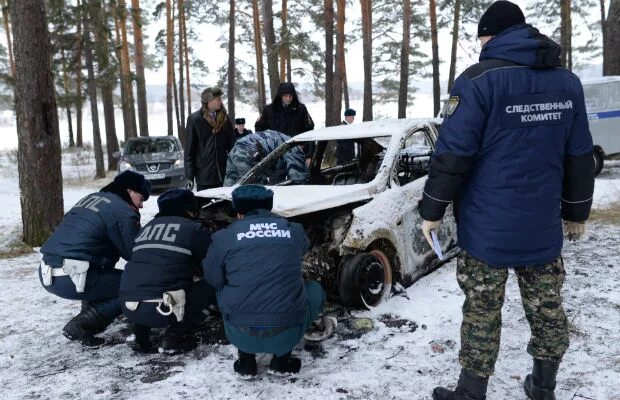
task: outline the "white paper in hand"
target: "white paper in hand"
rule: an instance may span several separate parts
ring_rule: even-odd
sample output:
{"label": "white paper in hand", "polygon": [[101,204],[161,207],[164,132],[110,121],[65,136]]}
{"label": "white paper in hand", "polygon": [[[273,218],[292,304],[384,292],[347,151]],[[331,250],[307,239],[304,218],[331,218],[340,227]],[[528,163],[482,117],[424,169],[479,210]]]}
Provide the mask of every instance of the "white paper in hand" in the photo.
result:
{"label": "white paper in hand", "polygon": [[437,255],[439,260],[444,260],[440,243],[439,242],[435,231],[431,229],[431,236],[433,244],[433,249]]}

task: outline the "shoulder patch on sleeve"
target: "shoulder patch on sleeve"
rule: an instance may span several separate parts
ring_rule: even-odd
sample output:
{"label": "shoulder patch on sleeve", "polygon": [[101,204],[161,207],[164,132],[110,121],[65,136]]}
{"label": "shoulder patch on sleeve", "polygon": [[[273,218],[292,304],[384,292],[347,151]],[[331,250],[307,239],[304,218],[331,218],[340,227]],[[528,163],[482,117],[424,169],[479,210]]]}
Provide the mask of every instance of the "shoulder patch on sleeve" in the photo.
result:
{"label": "shoulder patch on sleeve", "polygon": [[447,102],[446,106],[445,115],[446,117],[450,117],[456,110],[457,109],[460,102],[460,97],[458,96],[451,96]]}

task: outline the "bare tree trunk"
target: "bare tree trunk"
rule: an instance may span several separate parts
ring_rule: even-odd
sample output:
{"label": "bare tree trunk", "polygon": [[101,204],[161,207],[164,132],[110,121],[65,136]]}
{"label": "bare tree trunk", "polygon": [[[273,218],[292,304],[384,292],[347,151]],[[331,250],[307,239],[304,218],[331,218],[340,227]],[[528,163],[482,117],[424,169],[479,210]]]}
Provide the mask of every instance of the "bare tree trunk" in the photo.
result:
{"label": "bare tree trunk", "polygon": [[108,171],[115,171],[118,166],[118,160],[112,155],[120,149],[119,148],[115,123],[113,92],[116,81],[116,75],[111,66],[109,60],[109,35],[107,19],[104,15],[105,9],[102,5],[102,0],[95,0],[91,2],[91,21],[95,26],[95,55],[97,60],[98,70],[98,83],[101,91],[104,115],[106,135],[108,167]]}
{"label": "bare tree trunk", "polygon": [[457,48],[459,33],[459,29],[461,6],[461,0],[455,0],[454,7],[454,16],[452,34],[452,42],[451,57],[449,73],[448,86],[448,94],[451,90],[455,79],[456,70],[457,54]]}
{"label": "bare tree trunk", "polygon": [[371,0],[361,0],[362,18],[363,54],[364,74],[364,82],[363,121],[370,121],[373,119],[372,88],[372,13]]}
{"label": "bare tree trunk", "polygon": [[236,74],[235,59],[235,40],[236,42],[235,33],[235,0],[230,0],[229,25],[228,61],[228,85],[227,95],[229,116],[234,120],[235,116],[235,78]]}
{"label": "bare tree trunk", "polygon": [[[182,21],[183,39],[183,47],[185,62],[186,87],[187,93],[187,101],[188,105],[187,109],[188,117],[192,111],[192,107],[190,79],[190,71],[189,67],[190,63],[188,45],[186,23],[186,11],[184,6],[183,8],[180,17]],[[184,146],[185,137],[183,137],[182,143]]]}
{"label": "bare tree trunk", "polygon": [[571,4],[571,0],[561,0],[561,24],[560,35],[561,37],[560,44],[562,48],[561,57],[561,61],[563,66],[572,71],[571,48],[571,37],[572,33],[571,24],[571,9],[570,11]]}
{"label": "bare tree trunk", "polygon": [[606,24],[607,54],[605,60],[606,64],[604,70],[606,75],[620,75],[620,0],[611,0],[607,17]]}
{"label": "bare tree trunk", "polygon": [[400,77],[398,103],[398,119],[406,118],[406,111],[408,103],[409,61],[411,49],[410,46],[410,31],[412,14],[410,0],[403,0],[403,37],[401,49],[400,66]]}
{"label": "bare tree trunk", "polygon": [[11,33],[10,20],[9,4],[7,4],[7,0],[0,1],[0,6],[2,9],[3,20],[4,24],[4,28],[6,36],[10,70],[11,78],[15,78],[15,62],[13,52],[12,37]]}
{"label": "bare tree trunk", "polygon": [[278,49],[276,43],[275,33],[273,23],[273,13],[272,0],[262,0],[263,8],[263,20],[265,41],[267,54],[268,72],[270,83],[271,98],[274,98],[277,93],[280,83],[278,69]]}
{"label": "bare tree trunk", "polygon": [[338,117],[334,118],[334,98],[332,93],[334,85],[334,9],[333,0],[324,0],[324,12],[325,46],[325,126],[334,126],[339,124]]}
{"label": "bare tree trunk", "polygon": [[337,125],[340,123],[342,114],[342,98],[344,77],[345,61],[345,28],[346,0],[337,0],[336,27],[336,46],[335,67],[333,87],[333,107],[334,105],[333,117]]}
{"label": "bare tree trunk", "polygon": [[120,21],[119,21],[121,33],[121,52],[122,54],[121,61],[123,65],[123,74],[122,81],[125,88],[125,102],[124,106],[126,107],[128,121],[125,121],[125,128],[128,137],[137,137],[137,130],[135,114],[135,109],[131,71],[127,36],[127,9],[125,0],[119,0],[119,13]]}
{"label": "bare tree trunk", "polygon": [[15,0],[10,3],[13,17],[14,40],[14,51],[16,67],[15,98],[15,110],[17,123],[18,145],[18,165],[21,209],[23,228],[23,241],[31,246],[41,246],[60,222],[64,214],[63,207],[63,193],[61,167],[61,150],[57,108],[54,93],[54,85],[50,62],[51,58],[51,47],[43,0]]}
{"label": "bare tree trunk", "polygon": [[173,136],[173,76],[174,72],[173,57],[174,46],[173,45],[173,30],[174,28],[172,14],[172,0],[166,0],[166,11],[167,31],[166,48],[167,70],[166,102],[167,108],[167,132],[169,136]]}
{"label": "bare tree trunk", "polygon": [[184,5],[184,0],[178,0],[178,24],[179,28],[178,33],[179,74],[179,95],[180,117],[179,131],[178,132],[179,139],[183,147],[185,143],[185,124],[186,120],[184,90],[184,62],[185,64],[184,55],[184,39],[183,20],[185,12]]}
{"label": "bare tree trunk", "polygon": [[347,73],[346,62],[346,58],[345,56],[345,61],[343,75],[344,73],[343,80],[344,101],[345,103],[345,110],[350,108],[349,89],[348,84]]}
{"label": "bare tree trunk", "polygon": [[[68,73],[68,68],[66,54],[63,48],[61,54],[62,58],[61,63],[62,61],[63,84],[64,92],[65,96],[69,96],[70,90],[69,78]],[[71,107],[68,101],[65,107],[67,117],[69,134],[69,147],[71,148],[75,147],[74,134],[73,128],[72,119]]]}
{"label": "bare tree trunk", "polygon": [[[95,157],[95,163],[96,167],[95,178],[106,178],[102,147],[97,100],[97,90],[94,69],[93,44],[90,37],[93,30],[92,21],[93,17],[91,13],[85,20],[84,27],[85,51],[86,65],[88,73],[88,80],[87,85],[90,104],[91,116],[93,131],[93,145]],[[92,13],[92,3],[88,5]]]}
{"label": "bare tree trunk", "polygon": [[[149,136],[148,121],[148,108],[145,77],[145,71],[144,48],[142,28],[142,22],[140,4],[140,0],[132,0],[132,21],[134,40],[137,89],[138,119],[139,128],[140,132],[140,136]],[[181,4],[182,0],[178,3]]]}
{"label": "bare tree trunk", "polygon": [[81,0],[77,0],[77,35],[76,40],[77,44],[75,64],[76,68],[76,147],[83,147],[83,88],[82,77],[83,65],[82,61],[83,45],[83,34],[82,32],[83,16]]}
{"label": "bare tree trunk", "polygon": [[280,81],[287,81],[287,77],[286,68],[288,59],[287,58],[288,36],[288,15],[287,0],[282,0],[281,24],[282,22],[281,31],[280,56]]}
{"label": "bare tree trunk", "polygon": [[440,88],[439,65],[438,42],[436,7],[435,0],[430,0],[429,4],[430,10],[431,37],[432,47],[432,58],[433,80],[433,94],[434,116],[438,115],[440,108]]}
{"label": "bare tree trunk", "polygon": [[606,29],[605,0],[600,0],[601,25],[602,43],[602,47],[603,69],[603,74],[605,77],[605,70],[604,70],[606,62],[605,63],[606,55],[606,47],[607,43],[606,38]]}
{"label": "bare tree trunk", "polygon": [[121,107],[124,126],[124,139],[125,143],[129,139],[127,125],[129,120],[128,111],[126,106],[127,102],[126,95],[126,85],[123,84],[122,77],[125,75],[124,70],[124,66],[122,60],[123,57],[121,49],[122,46],[121,41],[120,24],[116,4],[116,0],[112,0],[110,3],[115,27],[116,56],[119,61],[118,66],[118,74],[121,78],[120,90],[122,107]]}
{"label": "bare tree trunk", "polygon": [[261,36],[260,17],[259,13],[258,0],[252,0],[253,12],[254,37],[254,41],[256,57],[256,69],[258,89],[258,106],[259,112],[262,112],[266,104],[266,98],[264,77],[263,54]]}

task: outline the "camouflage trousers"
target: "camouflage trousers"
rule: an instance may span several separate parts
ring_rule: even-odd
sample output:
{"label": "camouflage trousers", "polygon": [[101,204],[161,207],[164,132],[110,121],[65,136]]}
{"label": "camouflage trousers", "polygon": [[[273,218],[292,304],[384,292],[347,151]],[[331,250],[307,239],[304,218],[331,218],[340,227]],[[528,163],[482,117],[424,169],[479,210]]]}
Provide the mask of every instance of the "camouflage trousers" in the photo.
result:
{"label": "camouflage trousers", "polygon": [[[504,300],[506,283],[510,269],[492,268],[463,251],[457,262],[457,280],[466,297],[463,307],[463,320],[461,328],[461,349],[459,355],[459,360],[462,367],[480,376],[489,376],[493,374],[500,347],[501,322],[501,311]],[[534,358],[560,362],[569,345],[567,320],[562,305],[561,290],[565,275],[562,259],[546,265],[533,267],[529,266],[514,268],[517,277],[524,309],[532,333],[527,350]]]}

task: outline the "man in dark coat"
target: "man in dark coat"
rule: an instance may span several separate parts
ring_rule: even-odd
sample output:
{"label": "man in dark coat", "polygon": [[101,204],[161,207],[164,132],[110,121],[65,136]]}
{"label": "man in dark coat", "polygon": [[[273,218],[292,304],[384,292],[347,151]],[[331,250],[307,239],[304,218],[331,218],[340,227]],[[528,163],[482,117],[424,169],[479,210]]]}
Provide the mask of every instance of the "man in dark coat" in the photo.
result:
{"label": "man in dark coat", "polygon": [[194,193],[185,189],[170,189],[158,197],[159,212],[151,222],[144,226],[136,238],[131,259],[125,267],[120,286],[120,300],[124,315],[133,322],[136,339],[134,350],[148,353],[152,348],[150,338],[150,328],[158,328],[169,327],[160,341],[159,351],[172,354],[188,349],[184,344],[186,334],[197,324],[204,320],[209,306],[215,304],[215,291],[203,280],[194,280],[195,274],[202,276],[201,263],[211,242],[211,231],[195,219],[198,214],[198,207]]}
{"label": "man in dark coat", "polygon": [[226,335],[230,342],[239,349],[239,358],[234,364],[234,371],[244,378],[251,378],[257,374],[255,353],[268,353],[273,355],[269,368],[270,373],[281,374],[298,373],[302,364],[298,358],[291,356],[291,352],[322,309],[325,297],[324,291],[317,282],[304,282],[302,274],[302,258],[308,250],[310,244],[303,227],[271,212],[273,201],[273,192],[260,185],[245,185],[237,188],[232,193],[233,207],[238,215],[238,220],[225,229],[213,234],[213,242],[203,263],[205,278],[217,291],[218,303],[222,311]]}
{"label": "man in dark coat", "polygon": [[526,23],[522,12],[517,5],[507,1],[497,1],[483,14],[478,27],[478,35],[483,45],[479,63],[465,70],[455,82],[450,95],[420,206],[423,233],[432,244],[431,233],[439,227],[447,205],[453,201],[458,224],[458,243],[463,252],[457,263],[457,280],[465,295],[459,359],[462,368],[457,389],[436,388],[432,395],[435,400],[485,399],[488,379],[493,373],[499,350],[501,327],[501,311],[509,269],[513,268],[517,277],[525,313],[532,331],[527,351],[533,358],[533,371],[524,381],[526,395],[532,399],[555,399],[556,373],[569,343],[568,324],[562,305],[561,289],[565,274],[561,253],[563,241],[562,219],[571,241],[577,239],[584,233],[591,206],[594,183],[592,146],[582,86],[577,76],[560,66],[560,46]]}
{"label": "man in dark coat", "polygon": [[[344,164],[351,161],[355,159],[355,149],[356,143],[352,140],[340,140],[337,142],[336,153],[337,164]],[[342,125],[353,125],[356,114],[356,110],[350,108],[344,111],[344,121],[342,121]]]}
{"label": "man in dark coat", "polygon": [[252,131],[245,128],[245,124],[246,124],[245,118],[236,118],[235,121],[235,130],[236,138],[239,139],[250,134],[252,134]]}
{"label": "man in dark coat", "polygon": [[232,123],[223,105],[221,88],[206,88],[201,95],[202,108],[188,116],[186,131],[185,156],[185,169],[186,177],[191,181],[196,181],[197,191],[222,186],[224,180],[227,156],[234,145],[236,137]]}
{"label": "man in dark coat", "polygon": [[42,260],[39,270],[39,277],[42,284],[47,291],[62,298],[82,301],[82,311],[67,323],[63,329],[64,336],[71,340],[77,340],[87,347],[97,347],[103,344],[104,340],[93,335],[103,331],[121,312],[118,294],[122,271],[114,268],[120,257],[130,260],[133,244],[140,227],[140,217],[139,210],[150,195],[150,183],[140,174],[130,171],[125,171],[117,176],[114,181],[99,191],[89,195],[82,199],[67,213],[58,227],[41,248]]}
{"label": "man in dark coat", "polygon": [[[258,132],[269,130],[274,130],[285,134],[292,137],[297,135],[314,129],[314,123],[305,105],[300,102],[297,93],[293,84],[289,82],[284,82],[280,84],[277,95],[274,97],[273,102],[265,107],[261,115],[255,124],[255,131]],[[305,155],[310,156],[310,152],[311,146],[307,146]]]}

